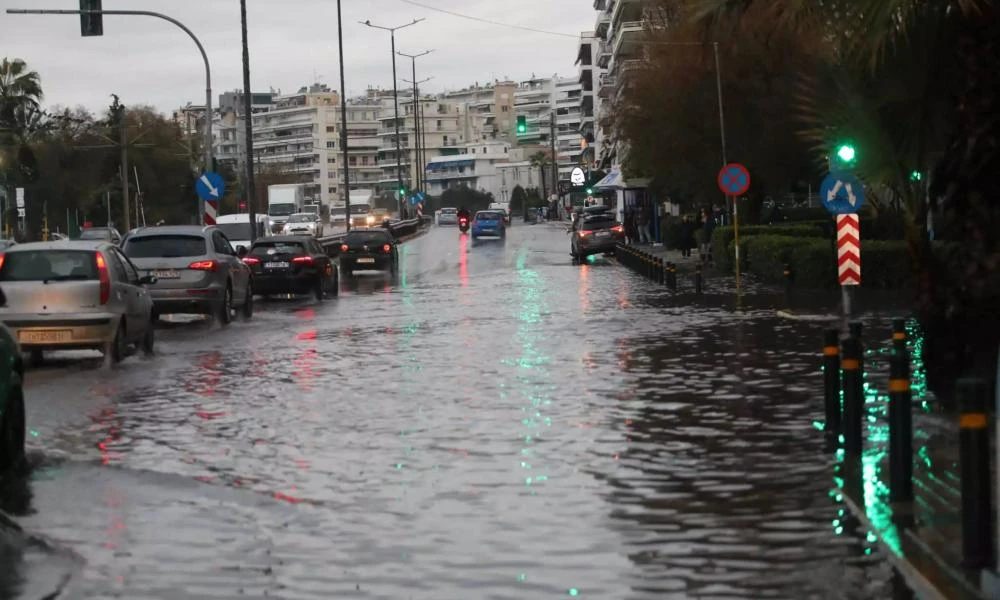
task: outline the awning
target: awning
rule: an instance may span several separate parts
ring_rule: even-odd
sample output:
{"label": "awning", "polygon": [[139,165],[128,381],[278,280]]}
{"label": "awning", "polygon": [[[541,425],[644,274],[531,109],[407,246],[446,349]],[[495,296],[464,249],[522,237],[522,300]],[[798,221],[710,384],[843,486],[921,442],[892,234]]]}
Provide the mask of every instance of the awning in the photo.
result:
{"label": "awning", "polygon": [[620,169],[613,169],[607,176],[597,183],[594,187],[599,190],[641,189],[647,188],[651,180],[647,178],[634,179],[630,181],[626,182],[623,177]]}

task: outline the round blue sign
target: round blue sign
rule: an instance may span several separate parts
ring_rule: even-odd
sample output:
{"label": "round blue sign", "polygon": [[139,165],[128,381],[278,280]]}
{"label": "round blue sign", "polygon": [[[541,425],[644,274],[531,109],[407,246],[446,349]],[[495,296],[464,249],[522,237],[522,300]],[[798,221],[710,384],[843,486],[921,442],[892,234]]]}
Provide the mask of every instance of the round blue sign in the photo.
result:
{"label": "round blue sign", "polygon": [[203,172],[196,181],[195,190],[200,199],[207,202],[217,202],[221,199],[225,192],[225,182],[220,174],[213,172]]}
{"label": "round blue sign", "polygon": [[861,181],[848,172],[832,172],[822,181],[819,192],[822,205],[832,214],[847,214],[858,213],[864,202],[864,187]]}

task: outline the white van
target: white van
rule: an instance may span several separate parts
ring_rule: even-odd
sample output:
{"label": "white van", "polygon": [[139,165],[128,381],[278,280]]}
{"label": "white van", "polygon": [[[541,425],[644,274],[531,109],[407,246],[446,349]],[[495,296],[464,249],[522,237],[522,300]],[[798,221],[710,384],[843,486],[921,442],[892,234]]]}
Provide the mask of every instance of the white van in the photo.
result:
{"label": "white van", "polygon": [[[244,213],[219,216],[216,220],[216,226],[229,240],[234,251],[238,250],[239,246],[244,246],[248,251],[251,246],[251,234],[249,214]],[[265,214],[257,214],[257,238],[272,236],[269,217]]]}

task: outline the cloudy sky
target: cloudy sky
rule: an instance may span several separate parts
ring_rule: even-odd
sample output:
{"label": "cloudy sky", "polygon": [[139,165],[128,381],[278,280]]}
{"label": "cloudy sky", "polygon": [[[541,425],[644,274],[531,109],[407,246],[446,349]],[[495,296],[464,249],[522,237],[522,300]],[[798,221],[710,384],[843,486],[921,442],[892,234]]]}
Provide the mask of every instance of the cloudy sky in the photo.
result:
{"label": "cloudy sky", "polygon": [[[576,40],[572,36],[593,28],[595,17],[592,0],[415,0],[417,4],[500,22],[567,34],[563,36],[518,30],[470,20],[415,5],[407,0],[342,0],[347,88],[350,94],[362,93],[368,86],[392,87],[389,33],[369,28],[357,22],[368,20],[377,25],[396,26],[420,17],[427,20],[396,33],[397,49],[412,55],[431,48],[436,52],[417,60],[418,78],[434,77],[423,90],[440,91],[507,77],[517,80],[535,75],[575,75]],[[7,15],[7,8],[78,9],[78,0],[0,0],[0,56],[23,58],[41,76],[46,105],[82,106],[101,111],[116,92],[125,104],[150,104],[167,113],[187,102],[204,102],[204,67],[199,53],[185,33],[170,23],[149,17],[105,16],[103,37],[81,38],[78,16]],[[247,0],[253,90],[273,89],[288,93],[317,80],[339,89],[336,0]],[[239,0],[103,0],[104,10],[125,9],[159,11],[184,22],[204,44],[212,69],[213,103],[221,91],[242,88]],[[398,57],[399,78],[410,79],[410,59]]]}

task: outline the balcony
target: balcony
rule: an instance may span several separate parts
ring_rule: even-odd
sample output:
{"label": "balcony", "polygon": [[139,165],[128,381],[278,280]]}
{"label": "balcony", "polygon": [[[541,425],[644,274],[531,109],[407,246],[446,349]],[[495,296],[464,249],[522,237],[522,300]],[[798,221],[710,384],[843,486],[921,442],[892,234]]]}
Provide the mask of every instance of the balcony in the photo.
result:
{"label": "balcony", "polygon": [[622,23],[615,37],[612,50],[614,57],[620,57],[633,54],[639,48],[639,44],[642,40],[645,33],[644,23],[641,21],[631,21]]}
{"label": "balcony", "polygon": [[611,15],[602,9],[598,16],[595,32],[597,38],[601,39],[605,38],[611,22]]}
{"label": "balcony", "polygon": [[603,99],[609,98],[611,96],[617,85],[617,78],[616,73],[602,73],[599,82],[598,95]]}
{"label": "balcony", "polygon": [[611,44],[607,41],[601,40],[599,44],[597,62],[601,68],[607,68],[608,65],[612,57],[612,53]]}

